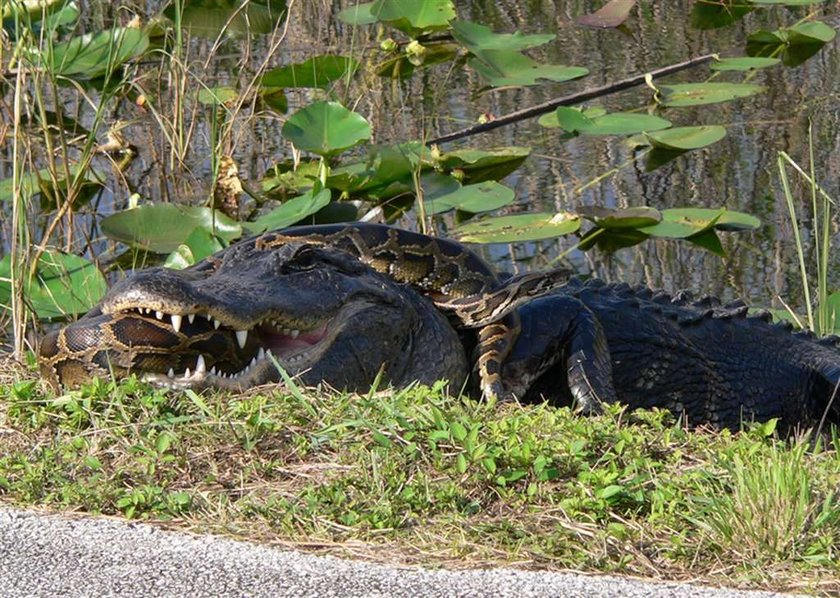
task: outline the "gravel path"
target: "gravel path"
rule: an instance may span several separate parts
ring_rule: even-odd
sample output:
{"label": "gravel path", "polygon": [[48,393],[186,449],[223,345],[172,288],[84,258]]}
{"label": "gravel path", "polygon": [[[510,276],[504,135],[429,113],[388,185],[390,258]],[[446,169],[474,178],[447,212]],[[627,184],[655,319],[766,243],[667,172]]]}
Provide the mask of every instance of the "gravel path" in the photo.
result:
{"label": "gravel path", "polygon": [[614,577],[517,571],[510,569],[477,570],[456,572],[375,565],[270,548],[208,536],[198,536],[164,531],[148,525],[93,518],[67,518],[0,507],[0,596],[52,597],[111,596],[316,597],[365,597],[386,596],[416,598],[429,596],[570,597],[614,596],[623,598],[646,597],[769,597],[781,594],[714,589],[674,583],[648,583]]}

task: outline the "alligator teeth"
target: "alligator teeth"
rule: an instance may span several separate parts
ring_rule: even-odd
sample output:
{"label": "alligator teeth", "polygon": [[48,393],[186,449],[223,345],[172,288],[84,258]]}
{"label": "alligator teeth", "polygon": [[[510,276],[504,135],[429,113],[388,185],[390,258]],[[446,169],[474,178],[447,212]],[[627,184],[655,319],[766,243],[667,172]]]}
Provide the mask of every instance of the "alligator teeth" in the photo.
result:
{"label": "alligator teeth", "polygon": [[183,376],[184,379],[188,379],[190,377],[191,373],[191,372],[190,368],[186,368],[185,372]]}
{"label": "alligator teeth", "polygon": [[206,373],[206,364],[203,355],[199,354],[197,361],[195,370],[197,374],[202,374]]}
{"label": "alligator teeth", "polygon": [[155,311],[155,316],[158,320],[162,320],[163,316],[164,315],[162,311]]}
{"label": "alligator teeth", "polygon": [[217,374],[217,370],[215,365],[211,368],[210,373],[210,374],[216,376]]}
{"label": "alligator teeth", "polygon": [[221,327],[221,323],[219,320],[215,319],[213,319],[213,324],[215,329],[219,329],[220,325]]}
{"label": "alligator teeth", "polygon": [[235,333],[238,345],[241,349],[245,347],[247,339],[248,334],[248,330],[237,330]]}
{"label": "alligator teeth", "polygon": [[180,331],[181,326],[182,322],[182,315],[171,315],[171,323],[173,328],[176,333]]}
{"label": "alligator teeth", "polygon": [[205,314],[205,318],[209,321],[211,321],[213,319],[211,315],[208,313],[209,314]]}
{"label": "alligator teeth", "polygon": [[173,368],[169,368],[168,373],[168,377],[173,378],[175,374],[174,375],[174,370]]}
{"label": "alligator teeth", "polygon": [[299,336],[300,332],[300,331],[295,329],[291,331],[290,335],[292,338],[296,338]]}
{"label": "alligator teeth", "polygon": [[260,348],[257,355],[257,359],[260,360],[264,360],[266,357],[266,352],[264,348],[260,346]]}
{"label": "alligator teeth", "polygon": [[196,313],[192,313],[187,315],[187,316],[188,321],[191,325],[194,321]]}

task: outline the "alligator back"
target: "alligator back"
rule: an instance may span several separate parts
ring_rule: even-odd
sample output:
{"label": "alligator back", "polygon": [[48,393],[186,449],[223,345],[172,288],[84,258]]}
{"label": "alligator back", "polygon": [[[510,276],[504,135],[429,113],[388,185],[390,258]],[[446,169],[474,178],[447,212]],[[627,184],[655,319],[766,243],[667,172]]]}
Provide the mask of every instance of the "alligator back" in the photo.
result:
{"label": "alligator back", "polygon": [[748,308],[739,302],[727,305],[708,297],[696,300],[686,293],[674,296],[644,288],[575,279],[565,286],[519,309],[523,331],[505,367],[505,380],[516,387],[517,379],[536,371],[537,377],[526,381],[529,396],[542,395],[560,401],[576,396],[573,364],[568,363],[570,339],[579,333],[581,317],[569,315],[570,310],[593,316],[606,348],[593,341],[588,347],[587,385],[598,384],[599,377],[608,376],[604,398],[636,407],[662,407],[684,416],[690,423],[737,429],[746,421],[779,418],[784,426],[819,423],[823,418],[840,424],[840,399],[833,398],[840,379],[840,354],[833,338],[819,339],[807,332],[794,333],[788,324],[773,324],[767,312],[748,316]]}

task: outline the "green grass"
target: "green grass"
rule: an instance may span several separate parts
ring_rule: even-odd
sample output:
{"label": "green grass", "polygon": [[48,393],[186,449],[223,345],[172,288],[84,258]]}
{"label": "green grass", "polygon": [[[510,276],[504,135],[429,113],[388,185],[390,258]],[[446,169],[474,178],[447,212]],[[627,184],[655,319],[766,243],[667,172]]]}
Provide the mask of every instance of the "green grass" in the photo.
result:
{"label": "green grass", "polygon": [[238,396],[182,394],[153,390],[133,380],[115,384],[103,381],[57,398],[24,374],[0,386],[0,498],[4,503],[168,522],[168,526],[390,559],[399,551],[405,561],[460,566],[496,564],[625,573],[650,577],[689,579],[748,586],[828,592],[840,590],[840,500],[840,458],[836,450],[773,437],[772,425],[756,426],[741,434],[684,431],[666,412],[625,412],[615,407],[602,417],[584,418],[547,406],[504,405],[494,408],[427,388],[356,395],[295,389]]}

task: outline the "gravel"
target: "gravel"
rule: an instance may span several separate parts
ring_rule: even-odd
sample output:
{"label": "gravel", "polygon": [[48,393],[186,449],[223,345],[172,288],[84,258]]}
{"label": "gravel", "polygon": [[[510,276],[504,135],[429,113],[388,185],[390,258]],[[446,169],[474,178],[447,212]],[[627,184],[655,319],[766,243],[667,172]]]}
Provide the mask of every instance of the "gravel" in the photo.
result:
{"label": "gravel", "polygon": [[162,530],[148,525],[108,519],[66,517],[0,508],[0,597],[138,596],[337,597],[513,596],[542,597],[546,596],[684,597],[768,597],[782,594],[707,588],[688,584],[644,582],[627,578],[499,569],[460,571],[433,570],[378,565],[277,549],[210,536],[192,535]]}

